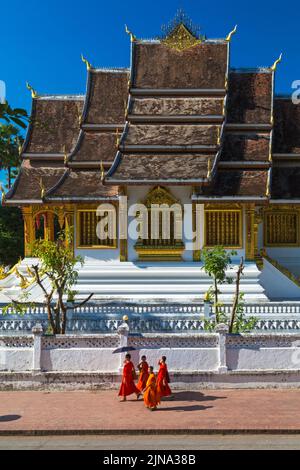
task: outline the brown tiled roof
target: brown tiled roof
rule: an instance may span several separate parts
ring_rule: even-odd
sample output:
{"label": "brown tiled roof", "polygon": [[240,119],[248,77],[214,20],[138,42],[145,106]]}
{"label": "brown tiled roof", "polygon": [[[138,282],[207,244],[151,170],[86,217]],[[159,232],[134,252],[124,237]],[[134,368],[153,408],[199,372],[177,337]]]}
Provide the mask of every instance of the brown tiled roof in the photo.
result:
{"label": "brown tiled roof", "polygon": [[78,151],[76,148],[72,157],[71,158],[70,161],[75,162],[99,162],[99,166],[101,161],[106,162],[110,162],[114,159],[116,152],[116,135],[113,131],[105,132],[90,131],[88,132],[83,132],[80,140],[78,143]]}
{"label": "brown tiled roof", "polygon": [[300,198],[300,167],[273,167],[272,170],[271,191],[271,195],[272,199],[289,199]]}
{"label": "brown tiled roof", "polygon": [[273,151],[275,153],[300,153],[300,105],[293,104],[291,98],[281,99],[274,99],[274,128]]}
{"label": "brown tiled roof", "polygon": [[55,186],[50,189],[46,195],[46,200],[79,200],[95,200],[103,198],[108,199],[115,199],[118,194],[118,186],[109,186],[107,187],[102,184],[100,170],[73,170],[67,169]]}
{"label": "brown tiled roof", "polygon": [[269,159],[270,135],[269,133],[262,134],[252,133],[247,133],[243,134],[239,133],[232,133],[226,132],[220,161],[264,161]]}
{"label": "brown tiled roof", "polygon": [[176,115],[180,116],[203,115],[222,115],[223,107],[223,97],[213,97],[209,98],[205,97],[173,97],[169,98],[163,97],[150,97],[140,98],[134,97],[132,101],[130,113],[137,115],[159,115],[172,116]]}
{"label": "brown tiled roof", "polygon": [[86,104],[87,108],[85,113],[84,122],[94,124],[104,124],[123,123],[125,120],[125,107],[127,103],[128,93],[128,87],[129,71],[126,69],[123,70],[115,71],[104,70],[106,71],[96,70],[90,70],[89,85]]}
{"label": "brown tiled roof", "polygon": [[271,72],[253,72],[245,73],[231,72],[229,75],[228,102],[227,107],[227,118],[229,123],[241,123],[266,124],[271,122],[272,100],[272,78],[273,76]]}
{"label": "brown tiled roof", "polygon": [[127,133],[124,146],[129,145],[181,145],[185,146],[194,145],[217,145],[218,129],[221,126],[213,125],[191,124],[182,125],[166,124],[154,125],[156,124],[131,124]]}
{"label": "brown tiled roof", "polygon": [[30,153],[64,153],[64,146],[69,153],[75,145],[78,137],[80,127],[79,123],[83,107],[83,99],[57,98],[34,98],[32,105],[31,125],[29,126],[27,139],[24,146],[23,152]]}
{"label": "brown tiled roof", "polygon": [[[168,183],[168,180],[176,180],[178,183],[200,180],[207,177],[208,167],[208,160],[213,161],[214,157],[203,154],[166,154],[162,155],[158,154],[123,154],[121,157],[121,163],[113,174],[113,181],[119,182],[130,180],[136,183],[151,181],[163,182]],[[109,171],[105,181],[110,182]]]}
{"label": "brown tiled roof", "polygon": [[248,170],[219,169],[216,176],[211,185],[207,186],[203,186],[203,190],[202,195],[205,196],[226,197],[230,196],[249,197],[266,197],[267,184],[268,180],[268,170]]}
{"label": "brown tiled roof", "polygon": [[25,204],[27,201],[36,200],[41,201],[41,181],[46,191],[56,184],[65,172],[64,168],[57,165],[52,165],[42,166],[38,164],[31,164],[29,160],[24,160],[21,166],[19,174],[12,189],[6,194],[6,200],[13,203],[19,204],[20,202]]}
{"label": "brown tiled roof", "polygon": [[189,88],[220,89],[224,88],[225,78],[227,67],[227,51],[228,45],[225,41],[218,43],[213,43],[205,42],[194,46],[181,52],[175,50],[162,43],[140,42],[133,43],[133,65],[134,71],[133,86],[137,88]]}

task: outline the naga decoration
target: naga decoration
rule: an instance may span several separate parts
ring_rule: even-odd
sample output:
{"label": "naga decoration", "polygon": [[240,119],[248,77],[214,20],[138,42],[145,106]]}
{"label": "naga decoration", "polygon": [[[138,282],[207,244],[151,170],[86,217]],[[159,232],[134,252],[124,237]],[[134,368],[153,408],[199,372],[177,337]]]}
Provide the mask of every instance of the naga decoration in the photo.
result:
{"label": "naga decoration", "polygon": [[131,42],[137,41],[136,40],[137,38],[136,37],[128,28],[126,24],[125,25],[125,32],[130,35],[130,38]]}
{"label": "naga decoration", "polygon": [[282,58],[282,52],[279,57],[275,61],[271,67],[272,72],[273,71],[276,71],[277,67],[277,65],[281,62]]}
{"label": "naga decoration", "polygon": [[38,96],[38,95],[35,89],[33,89],[33,87],[27,82],[26,81],[26,86],[27,88],[31,93],[32,98],[37,98]]}
{"label": "naga decoration", "polygon": [[91,64],[83,55],[82,53],[81,56],[82,62],[84,62],[86,66],[88,71],[93,68]]}
{"label": "naga decoration", "polygon": [[231,32],[227,35],[226,40],[228,42],[230,42],[233,35],[236,33],[237,29],[237,25],[236,24],[232,31],[229,31]]}

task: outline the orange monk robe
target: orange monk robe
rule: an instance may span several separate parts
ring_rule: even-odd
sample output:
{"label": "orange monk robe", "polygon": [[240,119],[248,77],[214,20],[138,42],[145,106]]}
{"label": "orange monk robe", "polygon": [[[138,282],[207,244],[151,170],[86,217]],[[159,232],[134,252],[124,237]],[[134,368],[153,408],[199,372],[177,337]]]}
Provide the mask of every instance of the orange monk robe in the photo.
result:
{"label": "orange monk robe", "polygon": [[155,374],[151,373],[148,378],[145,389],[144,395],[143,395],[145,406],[149,408],[155,408],[160,402],[160,398],[159,394],[157,390]]}
{"label": "orange monk robe", "polygon": [[149,368],[148,364],[145,360],[145,362],[141,362],[139,365],[139,371],[140,369],[138,384],[137,382],[137,387],[140,391],[141,392],[145,389],[149,375],[149,371],[148,373]]}
{"label": "orange monk robe", "polygon": [[125,361],[124,365],[123,370],[122,382],[120,387],[119,396],[121,396],[125,397],[134,393],[139,394],[140,394],[140,392],[137,388],[134,382],[134,375],[135,371],[133,363],[130,361]]}
{"label": "orange monk robe", "polygon": [[172,393],[167,380],[168,376],[168,372],[167,365],[164,363],[160,362],[159,365],[160,367],[157,378],[157,389],[160,396],[161,397],[169,396],[173,394]]}

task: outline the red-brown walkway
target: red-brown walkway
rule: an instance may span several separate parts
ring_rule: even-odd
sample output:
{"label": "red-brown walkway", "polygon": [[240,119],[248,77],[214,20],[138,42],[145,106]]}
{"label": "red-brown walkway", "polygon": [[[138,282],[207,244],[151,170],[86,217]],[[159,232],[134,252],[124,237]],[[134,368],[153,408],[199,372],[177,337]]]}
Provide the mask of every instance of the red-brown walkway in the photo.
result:
{"label": "red-brown walkway", "polygon": [[173,400],[165,399],[157,411],[151,412],[144,407],[143,401],[137,401],[133,395],[126,403],[119,403],[116,391],[95,391],[51,392],[26,391],[0,392],[0,434],[23,432],[31,433],[35,431],[39,433],[73,433],[134,432],[148,431],[153,432],[211,432],[234,431],[273,432],[277,431],[292,432],[300,431],[300,390],[293,389],[277,390],[212,390],[181,392],[176,392]]}

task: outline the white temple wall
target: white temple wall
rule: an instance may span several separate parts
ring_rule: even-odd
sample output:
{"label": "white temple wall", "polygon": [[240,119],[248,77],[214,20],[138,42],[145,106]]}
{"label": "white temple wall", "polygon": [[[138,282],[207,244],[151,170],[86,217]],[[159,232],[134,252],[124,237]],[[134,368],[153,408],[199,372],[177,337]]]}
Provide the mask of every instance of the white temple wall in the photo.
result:
{"label": "white temple wall", "polygon": [[207,371],[219,373],[229,371],[268,371],[300,370],[300,335],[292,333],[258,333],[235,335],[228,335],[223,331],[219,333],[170,333],[131,335],[126,340],[123,335],[113,334],[38,336],[40,335],[6,336],[0,336],[0,371],[24,372],[28,371],[63,372],[94,372],[119,374],[122,368],[124,355],[112,353],[125,340],[126,344],[138,348],[132,352],[132,361],[136,366],[144,353],[147,357],[148,363],[154,366],[157,372],[159,358],[163,355],[167,355],[167,361],[170,372],[193,373]]}

